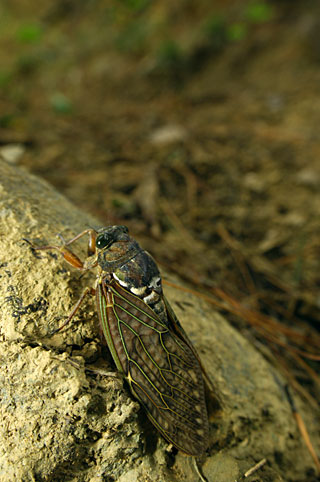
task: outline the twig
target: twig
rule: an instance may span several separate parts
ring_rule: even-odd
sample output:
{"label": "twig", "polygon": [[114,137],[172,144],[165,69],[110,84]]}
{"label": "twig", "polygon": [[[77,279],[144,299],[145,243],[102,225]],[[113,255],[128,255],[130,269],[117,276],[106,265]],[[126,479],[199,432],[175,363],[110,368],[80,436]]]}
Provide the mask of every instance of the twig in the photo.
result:
{"label": "twig", "polygon": [[312,457],[316,466],[318,474],[320,474],[320,462],[318,457],[314,449],[304,422],[300,414],[297,409],[288,385],[286,385],[285,388],[286,394],[294,416],[300,432],[304,440],[308,450]]}
{"label": "twig", "polygon": [[268,459],[264,458],[261,460],[256,464],[252,467],[246,472],[245,473],[243,477],[246,478],[248,477],[261,468],[267,461],[267,460]]}

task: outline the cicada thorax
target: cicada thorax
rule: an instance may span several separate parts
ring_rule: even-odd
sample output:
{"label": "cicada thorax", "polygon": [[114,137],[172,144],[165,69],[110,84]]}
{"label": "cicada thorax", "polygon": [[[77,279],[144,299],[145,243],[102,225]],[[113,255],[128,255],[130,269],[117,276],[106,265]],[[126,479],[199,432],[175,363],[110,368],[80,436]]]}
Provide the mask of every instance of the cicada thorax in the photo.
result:
{"label": "cicada thorax", "polygon": [[181,329],[176,329],[176,320],[171,316],[163,297],[160,274],[156,264],[151,256],[140,248],[137,242],[129,238],[112,244],[98,253],[98,262],[102,271],[97,286],[97,302],[99,315],[104,335],[118,370],[123,373],[129,384],[132,392],[143,405],[150,419],[166,439],[182,451],[190,455],[200,455],[205,451],[208,440],[208,420],[205,402],[204,385],[201,368],[194,350]]}
{"label": "cicada thorax", "polygon": [[102,250],[98,255],[98,262],[103,272],[110,275],[117,280],[119,284],[141,299],[151,307],[160,317],[165,323],[167,316],[162,294],[162,286],[160,272],[154,260],[150,254],[142,249],[137,242],[128,236],[128,241],[122,241],[113,243],[107,250]]}

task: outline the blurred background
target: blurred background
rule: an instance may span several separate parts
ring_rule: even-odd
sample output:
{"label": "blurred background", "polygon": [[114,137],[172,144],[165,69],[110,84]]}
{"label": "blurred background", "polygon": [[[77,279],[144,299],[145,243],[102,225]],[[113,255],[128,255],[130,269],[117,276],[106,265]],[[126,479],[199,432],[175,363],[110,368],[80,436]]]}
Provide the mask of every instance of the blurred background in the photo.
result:
{"label": "blurred background", "polygon": [[154,255],[162,268],[177,274],[189,287],[208,299],[285,374],[289,383],[315,410],[319,393],[317,366],[319,360],[320,266],[320,133],[320,3],[316,0],[197,0],[85,0],[0,0],[0,155],[9,162],[25,166],[32,172],[43,177],[82,209],[98,217],[102,224],[127,224],[132,234]]}

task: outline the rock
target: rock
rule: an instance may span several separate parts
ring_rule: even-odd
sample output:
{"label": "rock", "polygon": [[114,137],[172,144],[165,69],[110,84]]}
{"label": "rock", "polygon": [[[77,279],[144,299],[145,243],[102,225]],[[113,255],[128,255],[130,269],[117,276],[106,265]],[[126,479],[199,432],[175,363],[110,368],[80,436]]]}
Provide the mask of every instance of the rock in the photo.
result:
{"label": "rock", "polygon": [[[146,419],[145,414],[119,377],[110,375],[115,369],[111,358],[99,337],[99,324],[93,303],[89,299],[69,326],[53,336],[50,332],[59,327],[84,288],[94,281],[94,274],[81,277],[54,252],[34,252],[23,238],[27,238],[38,244],[56,243],[55,234],[60,232],[67,240],[87,227],[98,227],[100,223],[77,209],[45,182],[6,162],[0,161],[0,217],[1,221],[0,296],[1,311],[0,376],[0,475],[4,481],[60,480],[92,482],[100,480],[129,481],[197,481],[197,476],[190,457],[167,451],[168,445]],[[283,389],[285,381],[246,340],[204,301],[179,289],[165,286],[165,291],[177,315],[195,346],[214,386],[220,403],[220,411],[213,403],[211,410],[210,443],[203,469],[209,480],[216,482],[233,481],[261,459],[266,458],[268,463],[260,469],[262,474],[274,473],[274,480],[304,481],[307,470],[312,471],[312,461],[300,437]],[[300,411],[309,427],[316,428],[315,415],[297,398]],[[85,244],[85,240],[79,242],[79,253],[84,255]]]}
{"label": "rock", "polygon": [[6,161],[13,164],[18,162],[23,155],[25,151],[25,148],[23,144],[15,143],[11,144],[7,144],[0,148],[0,156]]}
{"label": "rock", "polygon": [[150,138],[149,137],[150,142],[156,145],[160,146],[169,144],[173,143],[182,142],[187,138],[188,133],[185,128],[179,125],[171,124],[159,127],[152,132]]}

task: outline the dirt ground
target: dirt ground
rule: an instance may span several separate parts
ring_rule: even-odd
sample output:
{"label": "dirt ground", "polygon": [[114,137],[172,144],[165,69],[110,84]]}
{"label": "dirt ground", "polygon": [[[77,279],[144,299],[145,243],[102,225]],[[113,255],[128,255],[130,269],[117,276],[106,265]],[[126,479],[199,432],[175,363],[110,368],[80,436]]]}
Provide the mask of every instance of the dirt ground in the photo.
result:
{"label": "dirt ground", "polygon": [[[38,2],[34,0],[6,0],[0,4],[0,153],[5,159],[23,166],[46,179],[80,208],[98,217],[102,224],[126,224],[163,267],[179,275],[190,287],[208,297],[286,376],[291,387],[310,403],[310,410],[316,410],[319,393],[318,361],[319,357],[320,268],[319,264],[320,206],[320,40],[320,4],[316,0],[288,1],[201,0],[195,3],[189,0],[153,2],[142,0],[80,2],[73,0]],[[308,480],[316,480],[314,472]]]}

